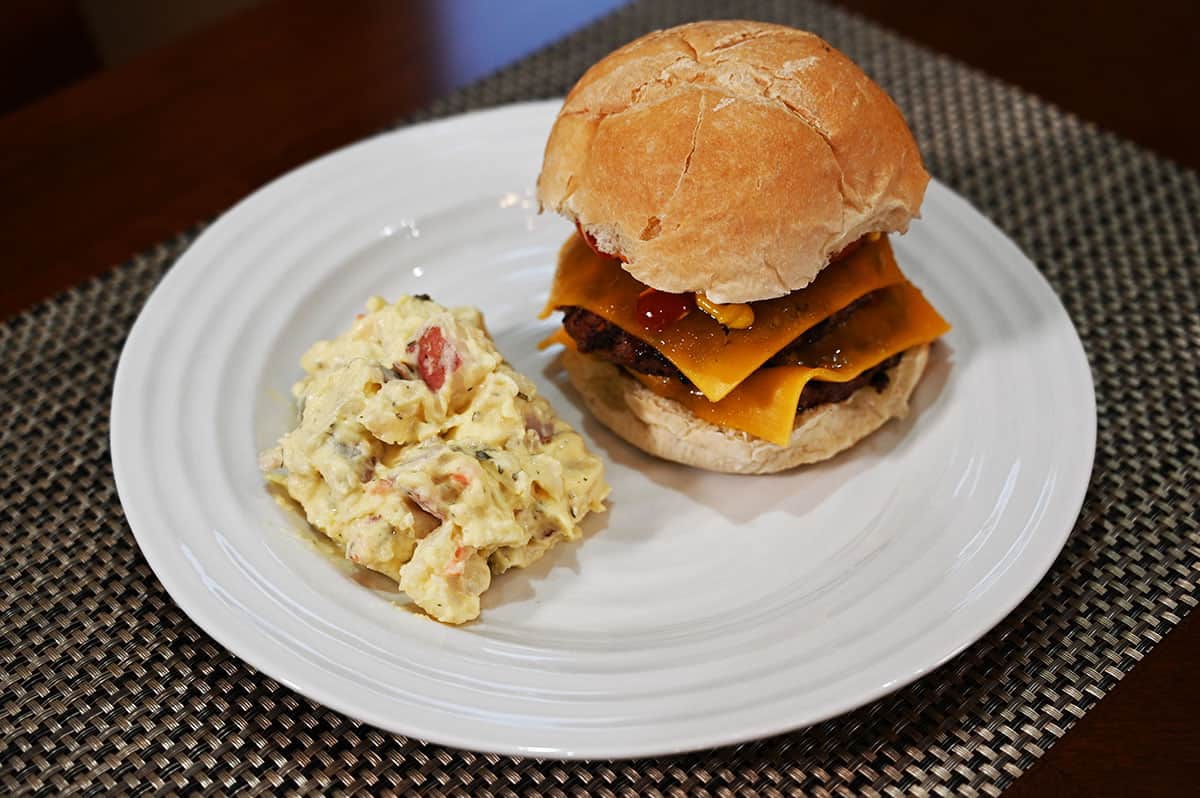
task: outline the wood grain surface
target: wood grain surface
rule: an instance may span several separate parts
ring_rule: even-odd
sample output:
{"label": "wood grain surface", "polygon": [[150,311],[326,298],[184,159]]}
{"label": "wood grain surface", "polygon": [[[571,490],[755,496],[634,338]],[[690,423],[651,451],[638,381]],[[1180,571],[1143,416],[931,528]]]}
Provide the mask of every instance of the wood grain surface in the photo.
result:
{"label": "wood grain surface", "polygon": [[[536,49],[616,3],[486,3],[469,0],[359,0],[338,4],[313,0],[274,0],[43,98],[0,118],[0,248],[0,319],[112,266],[133,253],[215,215],[266,182],[312,158],[373,132],[433,98]],[[1200,168],[1195,58],[1199,3],[1172,1],[1147,4],[1046,3],[1023,0],[986,4],[925,0],[843,0],[842,5],[1053,102],[1193,168]],[[1012,788],[1011,795],[1171,795],[1192,793],[1191,774],[1200,768],[1200,733],[1194,720],[1200,696],[1189,670],[1200,657],[1200,621],[1189,617]]]}

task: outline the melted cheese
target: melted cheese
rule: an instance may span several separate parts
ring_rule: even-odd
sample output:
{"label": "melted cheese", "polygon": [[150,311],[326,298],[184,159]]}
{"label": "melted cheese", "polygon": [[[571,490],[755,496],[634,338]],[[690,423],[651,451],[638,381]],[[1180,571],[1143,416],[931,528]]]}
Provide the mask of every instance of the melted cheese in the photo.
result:
{"label": "melted cheese", "polygon": [[559,307],[576,306],[585,308],[658,349],[710,400],[715,402],[727,396],[766,361],[814,325],[872,291],[904,281],[886,237],[866,242],[840,261],[825,268],[808,287],[779,298],[753,303],[754,323],[750,329],[728,330],[698,308],[662,332],[643,328],[636,314],[637,297],[646,287],[622,269],[618,261],[595,254],[576,233],[563,247],[550,297],[542,318]]}
{"label": "melted cheese", "polygon": [[555,344],[560,344],[572,349],[577,349],[577,345],[574,339],[568,334],[564,328],[560,326],[555,329],[550,335],[538,342],[537,347],[539,351],[544,350]]}
{"label": "melted cheese", "polygon": [[740,430],[780,445],[787,445],[793,430],[799,396],[809,381],[847,382],[894,355],[915,346],[933,341],[949,330],[949,325],[910,283],[904,282],[878,291],[833,331],[796,351],[795,365],[759,369],[719,401],[713,402],[676,380],[629,372],[655,393],[683,404],[695,415],[714,424]]}

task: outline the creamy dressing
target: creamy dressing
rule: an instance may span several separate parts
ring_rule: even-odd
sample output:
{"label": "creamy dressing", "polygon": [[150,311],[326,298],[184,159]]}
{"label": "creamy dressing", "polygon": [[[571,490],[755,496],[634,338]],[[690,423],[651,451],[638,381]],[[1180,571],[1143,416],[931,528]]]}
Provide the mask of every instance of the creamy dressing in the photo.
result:
{"label": "creamy dressing", "polygon": [[608,491],[601,462],[537,392],[532,382],[509,366],[497,351],[477,309],[443,307],[422,297],[403,297],[391,305],[374,296],[350,330],[332,340],[315,343],[300,361],[307,375],[292,388],[301,413],[298,425],[260,458],[266,480],[281,486],[303,509],[308,521],[340,546],[349,560],[398,580],[400,588],[434,619],[459,624],[476,618],[493,573],[529,565],[560,541],[579,538],[581,522],[589,512],[602,511]]}

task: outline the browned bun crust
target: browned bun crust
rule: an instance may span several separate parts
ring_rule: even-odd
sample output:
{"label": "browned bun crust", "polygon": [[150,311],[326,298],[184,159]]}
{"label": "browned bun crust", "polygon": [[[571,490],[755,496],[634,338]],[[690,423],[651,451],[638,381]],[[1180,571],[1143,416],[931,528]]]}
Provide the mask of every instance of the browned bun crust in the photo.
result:
{"label": "browned bun crust", "polygon": [[625,45],[591,67],[569,93],[550,133],[538,186],[541,204],[579,223],[603,250],[627,260],[626,269],[642,283],[670,292],[704,291],[715,302],[746,302],[775,297],[807,286],[835,253],[867,232],[904,230],[918,211],[929,178],[906,122],[889,96],[849,59],[815,35],[784,26],[744,21],[709,21],[654,32]]}
{"label": "browned bun crust", "polygon": [[658,396],[613,364],[569,349],[563,352],[564,365],[571,381],[595,417],[622,438],[642,450],[661,458],[713,471],[748,474],[771,473],[827,459],[865,438],[892,418],[906,416],[909,399],[927,364],[929,345],[920,345],[905,352],[898,364],[889,371],[889,385],[881,391],[866,385],[842,402],[817,406],[798,415],[789,445],[782,446],[700,419],[675,401]]}

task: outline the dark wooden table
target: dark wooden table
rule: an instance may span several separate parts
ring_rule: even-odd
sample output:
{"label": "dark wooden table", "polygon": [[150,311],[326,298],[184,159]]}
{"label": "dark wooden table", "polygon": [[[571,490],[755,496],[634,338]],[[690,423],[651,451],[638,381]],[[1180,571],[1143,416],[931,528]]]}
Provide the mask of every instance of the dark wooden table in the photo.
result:
{"label": "dark wooden table", "polygon": [[[616,0],[485,4],[476,0],[363,0],[338,4],[315,0],[274,0],[0,118],[0,271],[0,319],[114,265],[129,255],[220,212],[267,181],[316,156],[375,131],[412,109],[546,43],[616,4]],[[1142,6],[1013,0],[988,4],[925,0],[843,0],[843,5],[1016,84],[1193,168],[1198,168],[1195,48],[1180,46],[1200,25],[1195,3],[1175,0]],[[1012,788],[1012,795],[1184,794],[1193,790],[1192,774],[1200,769],[1200,731],[1193,721],[1200,697],[1191,669],[1200,658],[1200,623],[1193,614]]]}

